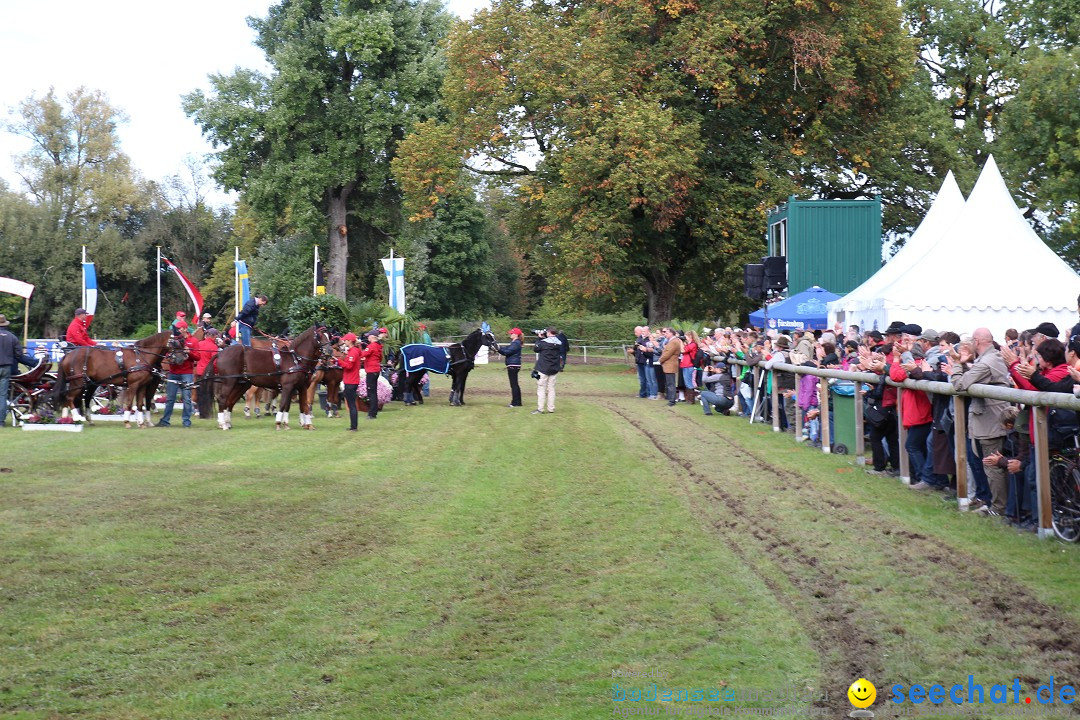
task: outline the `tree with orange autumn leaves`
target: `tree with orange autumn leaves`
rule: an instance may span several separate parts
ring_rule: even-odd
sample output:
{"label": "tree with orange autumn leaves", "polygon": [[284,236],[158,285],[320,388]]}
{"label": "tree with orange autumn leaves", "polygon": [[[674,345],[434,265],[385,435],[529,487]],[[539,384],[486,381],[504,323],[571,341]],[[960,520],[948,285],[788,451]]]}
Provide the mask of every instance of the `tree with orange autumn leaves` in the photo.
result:
{"label": "tree with orange autumn leaves", "polygon": [[893,0],[556,0],[500,0],[451,32],[443,95],[447,116],[420,123],[400,145],[394,168],[413,220],[424,220],[454,193],[471,193],[475,176],[511,184],[526,215],[535,218],[537,245],[534,261],[542,263],[555,297],[593,299],[646,292],[650,322],[669,319],[674,311],[719,312],[740,307],[742,265],[764,254],[764,213],[809,179],[846,173],[871,155],[874,128],[914,71],[915,48],[900,24],[900,11]]}

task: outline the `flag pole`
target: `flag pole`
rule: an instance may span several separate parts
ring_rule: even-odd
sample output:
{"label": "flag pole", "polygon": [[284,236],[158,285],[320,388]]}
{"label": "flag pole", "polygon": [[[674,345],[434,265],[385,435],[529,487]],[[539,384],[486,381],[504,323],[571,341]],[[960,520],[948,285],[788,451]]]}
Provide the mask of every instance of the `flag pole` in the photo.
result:
{"label": "flag pole", "polygon": [[157,284],[157,332],[160,334],[162,326],[161,299],[161,250],[160,246],[156,246],[157,254],[156,272]]}
{"label": "flag pole", "polygon": [[317,244],[314,248],[313,280],[313,296],[318,295],[318,277],[319,255],[319,248]]}
{"label": "flag pole", "polygon": [[86,274],[85,270],[86,256],[86,246],[82,245],[82,260],[81,258],[82,266],[82,294],[80,306],[84,308],[87,306],[86,285]]}
{"label": "flag pole", "polygon": [[[239,271],[236,263],[239,263],[239,247],[234,245],[234,315],[238,315],[241,309],[239,300],[240,294],[240,282]],[[237,334],[237,338],[239,338],[239,334]]]}

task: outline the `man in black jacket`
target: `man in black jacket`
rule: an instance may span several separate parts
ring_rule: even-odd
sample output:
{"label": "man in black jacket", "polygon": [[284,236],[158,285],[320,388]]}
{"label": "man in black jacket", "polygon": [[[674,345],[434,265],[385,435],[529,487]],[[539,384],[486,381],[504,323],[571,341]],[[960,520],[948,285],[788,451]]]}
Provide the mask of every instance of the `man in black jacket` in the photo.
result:
{"label": "man in black jacket", "polygon": [[16,336],[7,329],[10,324],[5,315],[0,315],[0,427],[4,427],[7,416],[7,404],[12,366],[22,354],[21,344]]}
{"label": "man in black jacket", "polygon": [[562,356],[563,344],[557,336],[558,332],[555,328],[549,327],[544,331],[545,335],[536,342],[534,349],[538,356],[535,370],[539,376],[537,389],[538,407],[532,414],[542,414],[546,411],[553,414],[555,410],[556,384],[556,377],[562,366]]}
{"label": "man in black jacket", "polygon": [[258,321],[258,312],[260,307],[268,303],[266,295],[260,294],[249,298],[237,316],[239,335],[239,339],[242,345],[249,348],[251,345],[251,333]]}

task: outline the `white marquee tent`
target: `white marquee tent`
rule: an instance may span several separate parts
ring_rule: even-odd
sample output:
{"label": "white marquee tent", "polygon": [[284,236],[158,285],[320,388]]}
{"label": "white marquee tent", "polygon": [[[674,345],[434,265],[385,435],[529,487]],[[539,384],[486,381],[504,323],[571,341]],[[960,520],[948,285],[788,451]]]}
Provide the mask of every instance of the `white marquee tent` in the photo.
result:
{"label": "white marquee tent", "polygon": [[[1056,324],[1063,336],[1077,320],[1076,302],[1080,286],[1080,277],[1038,237],[1017,208],[992,157],[987,162],[967,202],[958,204],[947,177],[937,200],[911,240],[918,243],[904,249],[863,285],[829,306],[832,321],[881,330],[894,320],[965,334],[980,326],[989,327],[996,337],[1002,337],[1006,328],[1029,329],[1047,320]],[[904,265],[889,269],[904,254]]]}

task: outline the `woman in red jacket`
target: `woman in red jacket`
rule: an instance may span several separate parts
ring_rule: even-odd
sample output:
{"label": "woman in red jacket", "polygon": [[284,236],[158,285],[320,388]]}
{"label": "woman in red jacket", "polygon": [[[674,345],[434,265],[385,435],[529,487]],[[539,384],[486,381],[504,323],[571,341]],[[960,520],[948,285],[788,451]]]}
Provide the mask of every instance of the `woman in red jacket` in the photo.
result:
{"label": "woman in red jacket", "polygon": [[695,375],[696,370],[694,361],[699,345],[699,338],[695,331],[689,329],[685,334],[686,338],[680,358],[679,365],[686,393],[685,401],[690,402],[696,402],[696,388],[698,387]]}
{"label": "woman in red jacket", "polygon": [[343,345],[346,349],[345,355],[337,358],[339,363],[344,370],[343,375],[344,391],[343,396],[349,411],[350,423],[349,431],[357,431],[358,412],[357,407],[357,390],[359,383],[359,376],[361,364],[361,348],[356,345],[357,336],[350,332],[341,338]]}

